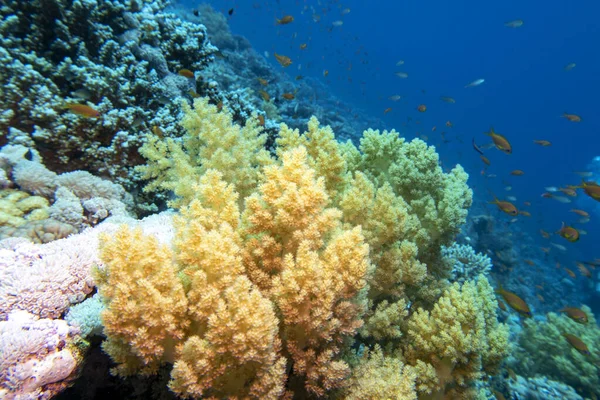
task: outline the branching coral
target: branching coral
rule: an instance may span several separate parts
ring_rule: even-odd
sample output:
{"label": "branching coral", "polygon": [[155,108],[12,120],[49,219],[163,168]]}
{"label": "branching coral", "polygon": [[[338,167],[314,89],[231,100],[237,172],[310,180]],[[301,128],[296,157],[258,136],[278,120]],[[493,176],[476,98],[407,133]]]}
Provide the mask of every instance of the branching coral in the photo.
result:
{"label": "branching coral", "polygon": [[425,372],[422,376],[429,376],[434,370],[436,379],[427,381],[419,377],[419,390],[423,392],[446,392],[451,389],[456,393],[471,389],[471,382],[481,379],[484,374],[494,372],[508,352],[508,327],[498,323],[496,317],[496,302],[494,293],[486,278],[482,276],[475,282],[469,281],[462,285],[454,283],[437,302],[431,311],[419,309],[408,319],[406,330],[409,340],[405,343],[404,354],[409,365],[413,365],[420,372]]}
{"label": "branching coral", "polygon": [[[228,110],[221,111],[198,98],[182,122],[188,133],[181,142],[153,137],[142,150],[150,162],[141,171],[152,180],[149,189],[173,189],[179,213],[174,217],[175,233],[171,248],[157,245],[157,241],[126,229],[102,246],[106,268],[99,276],[100,292],[107,302],[108,350],[119,365],[119,372],[152,371],[162,362],[174,362],[169,387],[181,396],[220,398],[265,398],[342,395],[369,396],[400,394],[409,398],[435,392],[475,397],[475,384],[494,371],[504,354],[507,330],[496,322],[495,299],[486,278],[447,287],[451,268],[441,261],[440,245],[449,243],[463,221],[472,196],[460,166],[447,175],[440,169],[435,151],[418,140],[407,144],[394,132],[367,131],[359,149],[336,141],[331,130],[312,118],[304,135],[282,124],[274,159],[263,149],[264,139],[253,118],[242,128],[233,124]],[[357,362],[350,362],[354,341],[361,341],[357,347],[376,346]],[[397,376],[384,387],[375,388],[378,373]],[[119,309],[129,310],[119,325]],[[116,282],[137,282],[126,288]]]}

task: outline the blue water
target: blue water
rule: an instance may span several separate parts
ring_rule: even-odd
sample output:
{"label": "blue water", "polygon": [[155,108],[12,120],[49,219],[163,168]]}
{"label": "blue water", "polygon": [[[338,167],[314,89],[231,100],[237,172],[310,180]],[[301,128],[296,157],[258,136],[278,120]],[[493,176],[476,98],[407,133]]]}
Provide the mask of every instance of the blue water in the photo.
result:
{"label": "blue water", "polygon": [[[517,206],[531,212],[532,218],[520,218],[518,224],[545,247],[549,244],[538,236],[540,227],[551,232],[559,230],[562,221],[572,222],[578,219],[570,208],[582,208],[596,215],[583,227],[588,233],[577,243],[570,243],[559,237],[553,237],[552,241],[564,245],[578,258],[600,257],[596,244],[600,235],[600,205],[579,192],[579,198],[568,205],[540,197],[545,187],[578,184],[582,179],[572,171],[586,171],[591,160],[600,154],[600,120],[598,116],[600,85],[600,53],[596,49],[600,43],[600,3],[593,1],[514,1],[493,2],[469,1],[282,1],[213,1],[209,3],[226,15],[233,7],[233,14],[227,18],[233,33],[245,36],[259,53],[268,52],[271,63],[281,70],[273,56],[274,52],[291,57],[294,64],[285,70],[291,80],[298,74],[317,77],[327,83],[337,97],[386,121],[388,128],[394,128],[407,137],[425,135],[438,150],[445,166],[461,163],[471,175],[470,183],[480,204],[492,199],[491,192],[499,197],[516,196]],[[484,165],[470,144],[473,137],[479,145],[491,142],[483,133],[492,126],[511,141],[513,154],[507,155],[495,149],[485,151],[491,163],[484,174],[496,174],[496,179],[481,176]],[[573,123],[560,116],[565,112],[581,115],[582,123]],[[290,14],[295,20],[287,25],[275,25],[275,19]],[[525,21],[520,28],[505,27],[504,23],[518,19]],[[534,139],[550,140],[553,146],[544,148],[532,143]],[[486,79],[481,86],[464,88],[466,84],[480,78]],[[522,169],[526,175],[517,178],[508,174],[515,169]],[[447,105],[439,96],[452,96],[457,103]],[[443,130],[451,143],[442,144],[439,137]],[[426,113],[419,113],[415,108],[422,103],[428,107]],[[396,93],[403,97],[398,103],[387,99]],[[409,73],[403,80],[393,74],[398,71]],[[577,63],[571,71],[563,70],[568,63]],[[333,21],[344,21],[341,27],[332,26]],[[533,203],[529,208],[522,206],[523,200]],[[443,127],[449,119],[454,128]],[[299,48],[301,43],[307,43],[306,51]],[[395,66],[400,59],[405,65]],[[197,3],[183,2],[192,7]],[[316,23],[314,13],[321,19]],[[382,114],[390,106],[391,112]]]}

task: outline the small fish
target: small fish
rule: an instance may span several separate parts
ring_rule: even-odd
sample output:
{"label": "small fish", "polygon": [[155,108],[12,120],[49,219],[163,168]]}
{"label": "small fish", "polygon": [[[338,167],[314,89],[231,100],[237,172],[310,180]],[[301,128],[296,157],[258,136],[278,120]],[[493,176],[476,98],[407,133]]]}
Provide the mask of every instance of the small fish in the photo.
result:
{"label": "small fish", "polygon": [[544,297],[540,294],[536,294],[536,296],[541,302],[545,302],[545,301]]}
{"label": "small fish", "polygon": [[403,60],[399,60],[396,64],[396,66],[399,66],[404,65],[405,61]]}
{"label": "small fish", "polygon": [[403,79],[408,78],[408,74],[405,72],[396,72],[395,75],[398,76],[398,77]]}
{"label": "small fish", "polygon": [[258,118],[259,124],[260,126],[264,126],[265,124],[265,119],[263,115],[259,114],[257,118]]}
{"label": "small fish", "polygon": [[512,202],[517,201],[517,198],[514,196],[507,196],[507,200],[511,201]]}
{"label": "small fish", "polygon": [[389,100],[393,101],[397,101],[401,99],[401,96],[399,95],[392,95],[394,96],[390,96],[389,99]]}
{"label": "small fish", "polygon": [[506,312],[507,310],[506,305],[499,299],[497,299],[497,302],[498,306],[501,310]]}
{"label": "small fish", "polygon": [[283,25],[288,24],[294,21],[294,17],[290,15],[286,15],[280,19],[276,19],[276,24],[279,25]]}
{"label": "small fish", "polygon": [[494,201],[492,202],[488,202],[488,204],[496,204],[499,209],[507,214],[514,216],[518,215],[518,211],[516,207],[511,203],[506,201],[501,201],[494,197]]}
{"label": "small fish", "polygon": [[545,253],[549,253],[551,249],[552,248],[544,247],[540,247],[541,250]]}
{"label": "small fish", "polygon": [[281,54],[274,53],[274,55],[276,59],[283,68],[287,67],[292,64],[292,62],[290,58],[284,55],[279,55]]}
{"label": "small fish", "polygon": [[86,118],[100,118],[100,112],[90,106],[84,104],[70,103],[64,106],[64,108],[69,110],[73,113]]}
{"label": "small fish", "polygon": [[576,197],[577,195],[577,194],[574,188],[568,187],[564,188],[559,188],[559,191],[571,197]]}
{"label": "small fish", "polygon": [[535,264],[532,260],[528,259],[523,260],[530,266],[535,266]]}
{"label": "small fish", "polygon": [[71,93],[72,96],[82,100],[89,100],[92,98],[92,94],[88,89],[82,88],[77,90],[76,90]]}
{"label": "small fish", "polygon": [[526,206],[531,206],[531,203],[529,201],[525,201],[523,204]]}
{"label": "small fish", "polygon": [[520,176],[524,175],[524,171],[520,170],[516,169],[518,170],[514,170],[510,172],[511,175],[516,176]]}
{"label": "small fish", "polygon": [[488,166],[492,165],[491,164],[491,161],[485,156],[484,155],[480,155],[480,159]]}
{"label": "small fish", "polygon": [[581,264],[577,264],[577,266],[582,276],[586,277],[586,278],[590,279],[592,278],[592,274],[591,273],[585,266]]}
{"label": "small fish", "polygon": [[301,43],[303,44],[299,44],[301,45],[299,46],[301,50],[305,50],[307,48],[307,44],[305,43]]}
{"label": "small fish", "polygon": [[514,293],[505,290],[501,287],[495,292],[501,295],[506,303],[517,312],[526,317],[530,317],[532,316],[530,308],[524,300]]}
{"label": "small fish", "polygon": [[539,145],[543,147],[546,147],[551,146],[551,142],[546,140],[533,140],[534,143]]}
{"label": "small fish", "polygon": [[392,112],[392,108],[390,106],[388,109],[387,107],[384,111],[384,114],[386,114],[390,112],[391,110]]}
{"label": "small fish", "polygon": [[456,102],[454,98],[445,96],[441,96],[440,99],[445,102],[451,104],[455,104]]}
{"label": "small fish", "polygon": [[323,72],[323,76],[326,77],[329,75],[329,71],[328,70],[324,70]]}
{"label": "small fish", "polygon": [[193,98],[197,98],[202,97],[199,94],[192,89],[189,89],[187,93]]}
{"label": "small fish", "polygon": [[545,192],[547,193],[543,193],[541,196],[545,198],[551,198],[562,203],[571,203],[571,200],[568,198],[563,196],[559,196],[549,192]]}
{"label": "small fish", "polygon": [[418,106],[417,109],[420,112],[425,112],[427,109],[426,105],[422,104]]}
{"label": "small fish", "polygon": [[506,186],[505,189],[507,191],[511,191],[512,190],[512,186]]}
{"label": "small fish", "polygon": [[566,225],[563,221],[562,224],[561,228],[557,233],[562,237],[571,242],[575,242],[579,240],[580,236],[579,231],[571,226]]}
{"label": "small fish", "polygon": [[332,24],[334,27],[338,27],[343,25],[343,21],[339,20],[332,22]]}
{"label": "small fish", "polygon": [[493,127],[491,127],[489,132],[485,132],[485,134],[491,136],[493,142],[497,149],[501,150],[507,154],[511,154],[512,152],[512,148],[509,142],[504,136],[499,134],[494,131]]}
{"label": "small fish", "polygon": [[575,114],[569,114],[565,112],[562,116],[572,122],[581,122],[581,120],[582,120],[580,116]]}
{"label": "small fish", "polygon": [[263,100],[269,102],[270,100],[270,96],[267,92],[263,90],[260,90],[258,91]]}
{"label": "small fish", "polygon": [[261,85],[266,86],[268,85],[268,81],[266,79],[259,77],[257,79]]}
{"label": "small fish", "polygon": [[586,344],[578,337],[571,334],[565,333],[563,333],[562,336],[565,337],[569,344],[583,355],[590,355],[590,352]]}
{"label": "small fish", "polygon": [[519,19],[511,21],[505,23],[504,26],[512,28],[517,28],[523,26],[524,22],[523,20]]}
{"label": "small fish", "polygon": [[519,210],[519,215],[522,215],[527,217],[531,217],[531,214],[529,212],[521,210],[520,212]]}
{"label": "small fish", "polygon": [[230,8],[232,9],[229,9],[228,14],[230,16],[232,16],[234,12],[234,8]]}
{"label": "small fish", "polygon": [[189,79],[195,79],[195,73],[188,69],[181,69],[178,71],[178,75],[182,76]]}
{"label": "small fish", "polygon": [[446,120],[445,126],[450,128],[454,126],[453,125],[452,122],[448,120],[447,122]]}
{"label": "small fish", "polygon": [[574,67],[575,69],[576,63],[571,63],[567,64],[563,69],[566,71],[569,71],[573,69]]}
{"label": "small fish", "polygon": [[465,84],[465,88],[469,87],[473,87],[478,86],[485,82],[485,79],[477,79],[466,85]]}
{"label": "small fish", "polygon": [[342,10],[341,13],[342,15],[346,15],[346,14],[350,13],[351,9],[350,11],[350,8],[346,8]]}
{"label": "small fish", "polygon": [[481,155],[483,156],[484,153],[483,152],[476,144],[474,140],[474,137],[472,140],[472,145],[475,150]]}
{"label": "small fish", "polygon": [[565,251],[567,251],[567,248],[565,246],[555,243],[550,243],[551,245],[560,250],[564,252]]}
{"label": "small fish", "polygon": [[492,390],[494,396],[496,400],[506,400],[505,396],[500,392],[496,390]]}
{"label": "small fish", "polygon": [[299,80],[303,79],[303,76],[301,75],[297,75],[295,78],[295,80]]}
{"label": "small fish", "polygon": [[159,126],[158,125],[154,125],[151,129],[153,133],[153,134],[162,139],[163,137],[164,139],[165,134],[164,130]]}
{"label": "small fish", "polygon": [[282,96],[284,99],[289,100],[293,100],[295,97],[296,96],[292,93],[283,93]]}
{"label": "small fish", "polygon": [[550,233],[549,233],[542,229],[540,229],[540,232],[543,238],[547,239],[550,238]]}

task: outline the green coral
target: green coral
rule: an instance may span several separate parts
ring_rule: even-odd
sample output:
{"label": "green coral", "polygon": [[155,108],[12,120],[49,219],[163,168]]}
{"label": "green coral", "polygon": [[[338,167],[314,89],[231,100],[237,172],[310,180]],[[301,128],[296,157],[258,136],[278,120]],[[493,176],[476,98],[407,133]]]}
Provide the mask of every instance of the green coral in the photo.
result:
{"label": "green coral", "polygon": [[[563,382],[571,386],[586,396],[600,396],[600,329],[590,308],[584,305],[580,308],[588,315],[588,324],[577,323],[564,314],[549,313],[545,321],[531,320],[526,321],[523,330],[519,335],[518,346],[515,352],[515,361],[512,366],[517,373],[524,376],[545,375],[555,380]],[[571,334],[581,339],[587,346],[591,354],[587,355],[582,354],[569,344],[563,335],[565,333]]]}

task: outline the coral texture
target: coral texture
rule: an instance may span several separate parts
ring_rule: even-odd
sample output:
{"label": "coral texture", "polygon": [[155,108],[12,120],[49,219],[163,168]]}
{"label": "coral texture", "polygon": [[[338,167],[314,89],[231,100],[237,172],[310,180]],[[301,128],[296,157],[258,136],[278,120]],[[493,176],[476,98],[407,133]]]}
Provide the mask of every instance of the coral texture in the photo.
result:
{"label": "coral texture", "polygon": [[[150,137],[144,151],[150,162],[141,170],[151,180],[149,190],[172,190],[175,194],[174,236],[170,246],[161,245],[153,236],[123,226],[113,238],[106,237],[102,246],[103,263],[97,271],[99,290],[107,306],[103,316],[108,341],[104,348],[118,364],[117,373],[152,373],[163,363],[174,363],[169,387],[180,396],[223,398],[277,398],[283,396],[325,396],[338,394],[399,393],[409,398],[436,393],[473,399],[483,390],[485,376],[493,374],[506,352],[507,329],[496,321],[496,300],[486,278],[448,286],[452,267],[442,261],[441,245],[449,245],[465,218],[472,194],[466,183],[467,176],[459,166],[446,175],[439,166],[436,152],[420,140],[407,143],[394,132],[366,131],[360,147],[336,142],[332,131],[313,118],[303,134],[282,124],[273,157],[265,152],[260,129],[251,118],[243,129],[233,124],[229,111],[210,105],[206,99],[195,99],[193,108],[185,106],[183,145],[169,139]],[[383,344],[352,363],[355,342],[360,347]],[[377,369],[386,376],[395,374],[395,381],[377,391]]]}

